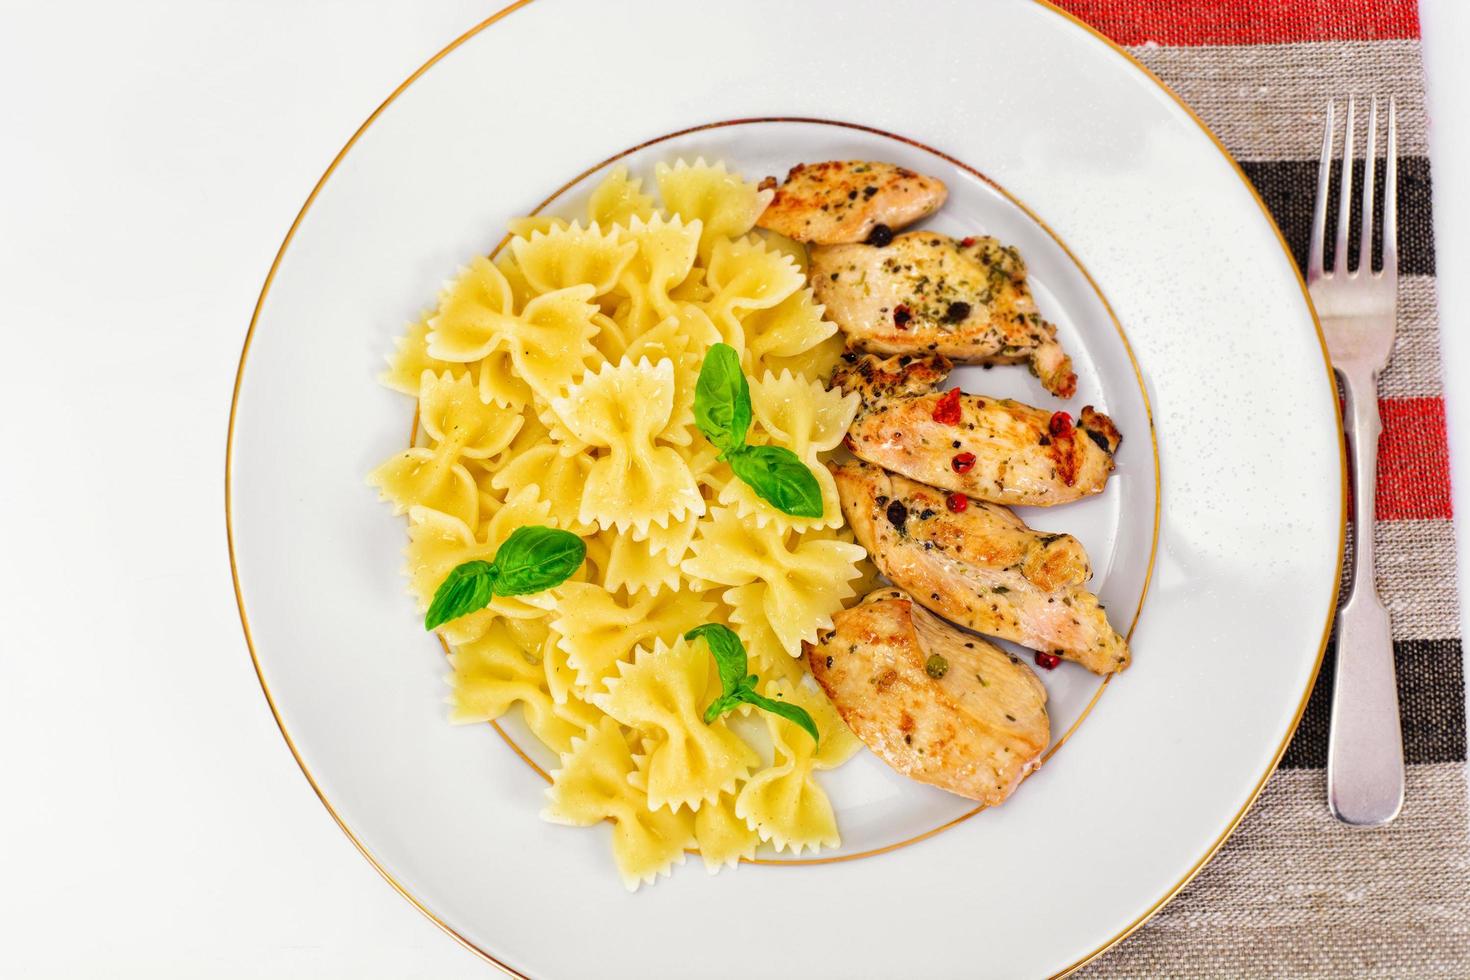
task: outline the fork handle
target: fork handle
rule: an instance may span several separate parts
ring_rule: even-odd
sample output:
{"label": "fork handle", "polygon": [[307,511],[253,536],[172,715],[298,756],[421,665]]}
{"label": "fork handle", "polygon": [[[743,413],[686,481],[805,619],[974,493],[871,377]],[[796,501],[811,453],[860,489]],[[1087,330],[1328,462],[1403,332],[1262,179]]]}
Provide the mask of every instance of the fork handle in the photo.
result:
{"label": "fork handle", "polygon": [[1404,798],[1404,763],[1389,615],[1377,591],[1374,563],[1374,535],[1377,453],[1381,428],[1374,370],[1364,368],[1340,371],[1346,396],[1345,433],[1352,458],[1355,544],[1349,592],[1336,617],[1336,666],[1327,765],[1328,798],[1331,811],[1341,822],[1359,826],[1381,826],[1397,817]]}

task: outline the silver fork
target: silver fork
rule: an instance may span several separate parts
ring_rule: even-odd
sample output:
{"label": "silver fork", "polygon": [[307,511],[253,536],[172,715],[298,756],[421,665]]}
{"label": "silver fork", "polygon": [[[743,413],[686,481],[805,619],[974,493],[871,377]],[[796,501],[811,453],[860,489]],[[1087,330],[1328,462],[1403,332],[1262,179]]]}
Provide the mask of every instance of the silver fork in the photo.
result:
{"label": "silver fork", "polygon": [[1375,484],[1380,423],[1376,376],[1387,364],[1394,342],[1397,292],[1396,162],[1396,116],[1394,100],[1388,100],[1382,271],[1372,271],[1375,152],[1377,144],[1378,100],[1374,98],[1367,123],[1358,268],[1347,270],[1356,105],[1350,97],[1345,127],[1333,269],[1326,273],[1323,262],[1326,217],[1334,139],[1334,104],[1327,105],[1307,277],[1310,293],[1320,319],[1333,366],[1345,390],[1345,433],[1353,465],[1355,547],[1348,594],[1336,617],[1337,657],[1327,764],[1328,805],[1339,820],[1356,826],[1380,826],[1395,819],[1404,798],[1404,763],[1389,615],[1377,591],[1374,557]]}

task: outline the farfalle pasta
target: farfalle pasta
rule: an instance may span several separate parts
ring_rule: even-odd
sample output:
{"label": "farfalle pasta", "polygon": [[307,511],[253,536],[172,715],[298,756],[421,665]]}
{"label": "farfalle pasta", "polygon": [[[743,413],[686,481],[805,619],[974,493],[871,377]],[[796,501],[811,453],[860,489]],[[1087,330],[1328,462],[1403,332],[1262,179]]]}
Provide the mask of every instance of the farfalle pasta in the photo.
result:
{"label": "farfalle pasta", "polygon": [[[533,215],[510,222],[510,239],[495,255],[470,258],[444,285],[434,308],[411,322],[389,358],[382,383],[417,400],[416,439],[373,471],[368,480],[409,521],[405,568],[408,590],[422,614],[449,573],[464,562],[491,561],[516,529],[536,524],[572,533],[586,544],[585,559],[570,579],[544,593],[493,597],[487,605],[438,628],[450,651],[449,715],[461,724],[517,717],[557,757],[542,816],[572,826],[609,825],[614,863],[629,889],[655,880],[697,849],[711,874],[755,856],[759,847],[802,852],[839,844],[835,814],[817,773],[842,762],[857,744],[809,678],[801,651],[871,572],[862,549],[844,534],[826,461],[850,423],[857,401],[824,385],[841,352],[840,338],[805,284],[806,247],[753,226],[771,196],[717,162],[660,163],[647,177],[614,167],[576,215]],[[815,473],[825,505],[821,517],[795,519],[755,496],[695,425],[695,390],[706,355],[719,342],[733,346],[750,385],[753,417],[748,442],[788,448]],[[706,623],[728,624],[739,635],[764,694],[807,707],[821,729],[820,747],[793,723],[749,709],[703,721],[722,685],[706,643],[683,635]]]}

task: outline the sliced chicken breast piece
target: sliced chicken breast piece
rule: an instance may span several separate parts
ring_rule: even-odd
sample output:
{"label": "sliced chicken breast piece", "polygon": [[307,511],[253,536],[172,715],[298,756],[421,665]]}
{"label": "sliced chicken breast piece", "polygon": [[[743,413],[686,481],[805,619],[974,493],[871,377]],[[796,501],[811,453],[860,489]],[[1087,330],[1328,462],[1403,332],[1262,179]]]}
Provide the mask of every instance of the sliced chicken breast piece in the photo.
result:
{"label": "sliced chicken breast piece", "polygon": [[799,241],[821,244],[859,243],[868,240],[881,225],[876,239],[928,216],[944,203],[948,190],[941,181],[892,164],[863,161],[828,161],[794,166],[759,219],[757,225]]}
{"label": "sliced chicken breast piece", "polygon": [[857,393],[865,407],[874,407],[883,399],[897,396],[928,393],[935,390],[944,383],[954,365],[940,354],[882,356],[848,349],[830,378],[830,386],[838,387],[845,393]]}
{"label": "sliced chicken breast piece", "polygon": [[1126,640],[1113,629],[1099,600],[1082,586],[1092,574],[1084,548],[1073,536],[1032,530],[1006,508],[947,494],[860,461],[831,465],[845,518],[882,573],[929,609],[969,629],[1013,641],[1041,653],[1071,660],[1100,675],[1119,672],[1128,666],[1132,658]]}
{"label": "sliced chicken breast piece", "polygon": [[1063,398],[1074,395],[1077,380],[1070,361],[1055,337],[1055,327],[1041,318],[1027,283],[1025,265],[1016,249],[984,235],[958,240],[931,231],[915,231],[896,236],[887,246],[856,244],[812,249],[808,274],[817,299],[855,347],[879,353],[937,353],[962,363],[1009,364],[1026,362],[1048,392]]}
{"label": "sliced chicken breast piece", "polygon": [[803,643],[813,674],[851,730],[890,767],[911,778],[992,806],[1003,802],[1038,764],[1050,740],[1045,689],[1027,665],[982,639],[959,632],[915,605],[908,595],[898,589],[881,589],[833,617],[833,629],[820,634],[816,644]]}
{"label": "sliced chicken breast piece", "polygon": [[881,398],[862,409],[849,430],[848,447],[858,457],[921,482],[989,502],[1010,505],[1053,506],[1101,492],[1114,466],[1113,458],[1122,438],[1109,418],[1087,405],[1076,424],[1067,412],[1051,412],[1013,401],[951,391]]}

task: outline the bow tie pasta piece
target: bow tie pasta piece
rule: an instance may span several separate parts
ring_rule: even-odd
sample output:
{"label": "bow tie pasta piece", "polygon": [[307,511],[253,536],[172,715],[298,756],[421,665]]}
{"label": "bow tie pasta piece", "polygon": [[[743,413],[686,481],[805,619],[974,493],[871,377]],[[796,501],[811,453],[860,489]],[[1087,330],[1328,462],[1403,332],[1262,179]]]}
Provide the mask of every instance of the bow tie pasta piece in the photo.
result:
{"label": "bow tie pasta piece", "polygon": [[772,309],[805,286],[805,279],[789,256],[770,250],[757,239],[721,239],[715,243],[704,279],[713,295],[701,305],[721,332],[723,340],[740,351],[747,347],[744,318],[754,311]]}
{"label": "bow tie pasta piece", "polygon": [[558,706],[550,694],[542,667],[530,660],[500,620],[480,638],[455,647],[449,657],[453,672],[450,678],[451,721],[458,724],[493,721],[504,715],[514,704],[520,703],[527,724],[541,741],[554,751],[568,752],[573,738],[581,735],[597,721],[597,713],[581,702],[571,703],[566,707]]}
{"label": "bow tie pasta piece", "polygon": [[767,372],[763,377],[751,383],[752,406],[754,417],[778,445],[785,445],[805,460],[814,460],[817,453],[830,451],[840,445],[859,407],[860,399],[856,393],[847,394],[787,372],[777,375]]}
{"label": "bow tie pasta piece", "polygon": [[846,348],[845,336],[838,331],[805,351],[789,356],[768,355],[760,359],[757,367],[776,373],[789,369],[795,375],[826,383],[841,360]]}
{"label": "bow tie pasta piece", "polygon": [[723,487],[719,496],[720,503],[735,507],[742,518],[750,518],[760,527],[772,522],[779,527],[803,530],[815,528],[834,528],[842,525],[843,517],[835,480],[818,455],[836,448],[841,442],[859,406],[859,396],[826,389],[821,383],[785,372],[778,377],[767,372],[763,378],[751,382],[752,409],[766,442],[791,449],[812,471],[820,489],[823,502],[823,515],[816,518],[801,518],[786,514],[760,499],[747,484],[733,479]]}
{"label": "bow tie pasta piece", "polygon": [[481,360],[494,349],[503,333],[503,321],[515,315],[511,287],[501,269],[485,257],[476,257],[442,290],[438,312],[429,320],[428,351],[432,357],[448,362],[465,363]]}
{"label": "bow tie pasta piece", "polygon": [[585,583],[567,583],[557,589],[556,617],[550,625],[557,638],[557,644],[567,655],[567,663],[575,671],[577,686],[590,691],[602,690],[605,679],[615,673],[619,662],[632,662],[635,647],[653,647],[657,641],[670,645],[686,632],[706,621],[715,608],[715,603],[694,592],[670,591],[638,598],[618,596],[599,586]]}
{"label": "bow tie pasta piece", "polygon": [[[408,591],[415,597],[420,613],[427,609],[438,587],[453,568],[467,561],[492,559],[505,539],[518,527],[529,524],[549,524],[548,505],[537,500],[534,486],[519,491],[494,513],[478,537],[458,518],[425,508],[414,508],[410,511],[409,540],[404,571],[408,579]],[[544,594],[518,597],[497,596],[484,608],[445,624],[439,632],[451,642],[464,642],[480,636],[497,617],[532,618],[546,615],[549,600]]]}
{"label": "bow tie pasta piece", "polygon": [[818,629],[831,629],[831,617],[854,592],[848,582],[860,574],[855,564],[867,555],[864,549],[856,544],[818,538],[811,533],[792,535],[771,522],[760,528],[742,520],[733,507],[715,509],[711,520],[701,522],[699,534],[682,566],[685,573],[699,580],[735,587],[763,581],[768,587],[762,603],[767,620],[785,649],[793,649],[803,640],[814,643]]}
{"label": "bow tie pasta piece", "polygon": [[635,242],[625,240],[617,226],[604,231],[595,223],[583,228],[577,223],[532,232],[529,238],[515,237],[509,244],[517,264],[528,282],[539,293],[548,293],[575,286],[590,285],[594,295],[602,295],[612,290],[622,272],[640,248]]}
{"label": "bow tie pasta piece", "polygon": [[533,399],[533,394],[526,382],[516,375],[509,351],[505,350],[494,350],[479,362],[477,376],[479,394],[482,401],[488,404],[494,404],[519,411],[525,408]]}
{"label": "bow tie pasta piece", "polygon": [[551,773],[552,781],[541,817],[551,823],[587,827],[607,819],[613,822],[613,856],[623,881],[630,892],[669,873],[674,865],[684,863],[686,847],[694,846],[693,817],[689,812],[650,808],[646,795],[631,784],[628,777],[635,771],[634,761],[625,735],[614,720],[605,717],[601,724],[573,742],[570,752],[562,755],[560,768]]}
{"label": "bow tie pasta piece", "polygon": [[536,487],[538,498],[549,504],[549,513],[556,525],[579,535],[587,535],[596,532],[595,524],[582,524],[579,518],[582,490],[593,465],[593,459],[587,454],[562,455],[554,444],[542,443],[513,456],[506,465],[492,476],[491,485],[497,490],[507,491],[522,487]]}
{"label": "bow tie pasta piece", "polygon": [[463,459],[487,459],[505,450],[522,424],[522,419],[507,409],[482,403],[468,373],[456,377],[448,372],[437,377],[427,370],[421,378],[420,425],[434,444],[430,447],[411,448],[392,457],[370,474],[368,482],[378,488],[381,499],[393,502],[395,515],[418,505],[452,515],[472,525],[479,519],[479,492],[473,477],[463,464]]}
{"label": "bow tie pasta piece", "polygon": [[754,828],[761,840],[795,853],[840,845],[840,838],[829,797],[813,778],[813,771],[835,768],[857,751],[859,744],[825,696],[800,684],[778,681],[765,684],[762,694],[775,700],[793,703],[809,711],[821,736],[819,748],[802,728],[774,713],[763,713],[775,750],[776,764],[753,775],[738,794],[734,812]]}
{"label": "bow tie pasta piece", "polygon": [[545,233],[555,230],[564,229],[570,224],[565,219],[547,214],[536,214],[512,218],[508,222],[508,230],[512,238],[519,238],[528,239],[538,232]]}
{"label": "bow tie pasta piece", "polygon": [[670,218],[659,216],[646,221],[635,218],[628,226],[624,237],[636,244],[636,255],[623,269],[618,282],[619,291],[628,298],[628,309],[623,318],[634,336],[674,314],[674,301],[669,294],[689,277],[697,257],[702,224],[697,220],[686,222],[677,216]]}
{"label": "bow tie pasta piece", "polygon": [[810,349],[838,332],[837,324],[823,318],[825,307],[817,303],[811,288],[802,288],[772,307],[751,312],[742,321],[743,330],[751,355],[758,363],[772,357],[790,357]]}
{"label": "bow tie pasta piece", "polygon": [[[625,590],[630,594],[646,593],[657,594],[666,589],[680,589],[682,580],[678,563],[654,552],[649,540],[637,541],[633,536],[607,529],[589,540],[589,554],[598,551],[597,565],[602,571],[605,587],[615,590]],[[695,523],[700,519],[689,514],[682,522],[671,521],[669,527],[676,530]],[[651,525],[651,530],[659,530],[656,525]]]}
{"label": "bow tie pasta piece", "polygon": [[703,805],[694,815],[694,831],[699,851],[708,873],[715,874],[726,867],[734,867],[743,859],[752,859],[760,842],[758,834],[746,822],[735,814],[735,795],[723,793],[716,802]]}
{"label": "bow tie pasta piece", "polygon": [[539,397],[547,401],[558,396],[583,375],[589,360],[598,356],[591,340],[599,328],[597,317],[600,311],[591,301],[594,295],[594,286],[578,285],[540,295],[528,302],[520,317],[500,321],[506,332],[505,340],[515,371]]}
{"label": "bow tie pasta piece", "polygon": [[673,363],[675,388],[669,423],[660,435],[661,441],[681,446],[691,446],[696,429],[693,406],[700,368],[705,354],[710,346],[719,341],[721,335],[704,313],[692,305],[678,304],[676,314],[639,336],[629,345],[627,358],[634,361],[646,359],[654,363],[667,359]]}
{"label": "bow tie pasta piece", "polygon": [[761,190],[738,175],[730,173],[722,163],[707,164],[701,156],[691,165],[680,158],[672,167],[661,162],[655,166],[655,178],[665,208],[689,222],[698,221],[702,224],[699,254],[702,259],[708,259],[717,241],[746,235],[774,196],[774,190]]}
{"label": "bow tie pasta piece", "polygon": [[454,457],[428,448],[410,448],[394,455],[369,474],[367,483],[379,490],[379,499],[392,503],[394,515],[399,515],[415,507],[422,507],[443,513],[468,524],[478,521],[480,498],[476,482],[466,467]]}
{"label": "bow tie pasta piece", "polygon": [[729,791],[760,761],[754,750],[730,729],[723,718],[707,725],[702,721],[711,680],[712,660],[702,644],[691,644],[680,638],[671,647],[658,640],[652,648],[638,648],[631,663],[620,662],[617,675],[605,680],[606,694],[592,694],[590,699],[616,720],[651,737],[643,771],[650,806],[695,809]]}
{"label": "bow tie pasta piece", "polygon": [[750,233],[763,240],[770,250],[779,252],[790,256],[805,277],[809,268],[809,254],[806,245],[796,240],[769,229],[761,228],[756,228]]}
{"label": "bow tie pasta piece", "polygon": [[646,221],[652,218],[655,212],[655,203],[652,197],[642,192],[642,178],[630,178],[627,166],[619,164],[610,171],[592,192],[587,207],[588,221],[604,226],[629,225],[636,219]]}
{"label": "bow tie pasta piece", "polygon": [[429,313],[411,324],[404,335],[396,339],[394,352],[386,357],[388,368],[378,377],[381,383],[392,389],[418,398],[421,384],[425,370],[436,376],[452,368],[449,363],[435,359],[428,354]]}
{"label": "bow tie pasta piece", "polygon": [[722,593],[721,598],[728,610],[727,617],[730,625],[739,636],[747,651],[751,672],[767,680],[782,679],[797,681],[805,672],[799,645],[789,649],[785,647],[768,622],[764,611],[767,585],[757,582],[728,589]]}
{"label": "bow tie pasta piece", "polygon": [[425,433],[437,443],[435,449],[474,459],[488,459],[503,451],[511,443],[524,421],[520,415],[502,406],[484,403],[479,397],[477,387],[467,373],[456,376],[446,372],[438,377],[426,373],[421,382],[419,418]]}
{"label": "bow tie pasta piece", "polygon": [[[664,588],[681,589],[680,564],[686,555],[702,516],[691,510],[680,520],[671,519],[665,527],[650,523],[646,533],[618,534],[615,530],[603,531],[591,540],[602,545],[594,549],[596,556],[588,558],[601,570],[607,588],[614,591],[622,589],[634,594],[645,591],[656,594]],[[682,447],[681,451],[697,484],[704,487],[716,488],[730,478],[727,465],[715,462],[719,450],[707,444],[702,446]]]}
{"label": "bow tie pasta piece", "polygon": [[599,373],[590,375],[561,398],[552,400],[551,406],[568,430],[582,442],[608,451],[594,462],[581,498],[580,519],[606,529],[615,527],[621,532],[631,527],[646,535],[650,523],[663,527],[691,512],[703,515],[706,505],[686,461],[672,447],[655,445],[655,440],[669,425],[675,397],[674,364],[666,359],[653,366],[646,360],[635,363],[626,359],[618,365],[605,365]]}

